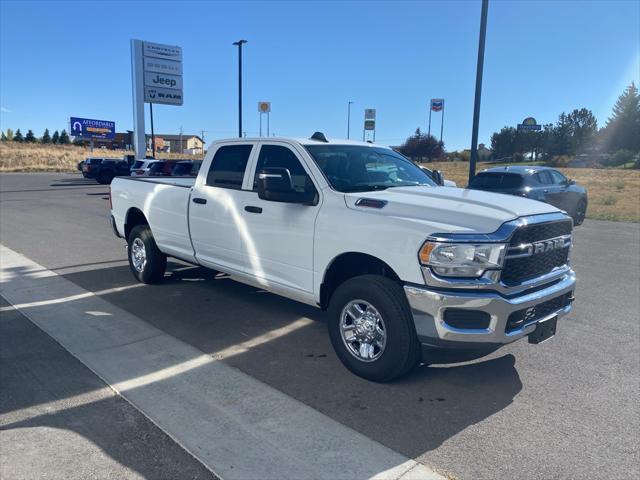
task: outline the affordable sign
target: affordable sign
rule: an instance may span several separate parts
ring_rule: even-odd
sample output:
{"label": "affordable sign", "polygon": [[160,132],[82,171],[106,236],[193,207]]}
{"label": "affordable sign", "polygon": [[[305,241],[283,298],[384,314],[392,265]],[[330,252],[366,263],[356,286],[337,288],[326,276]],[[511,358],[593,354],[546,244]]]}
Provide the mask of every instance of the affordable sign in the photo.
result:
{"label": "affordable sign", "polygon": [[110,121],[90,119],[75,117],[70,117],[70,134],[75,137],[90,138],[113,139],[115,138],[115,122]]}

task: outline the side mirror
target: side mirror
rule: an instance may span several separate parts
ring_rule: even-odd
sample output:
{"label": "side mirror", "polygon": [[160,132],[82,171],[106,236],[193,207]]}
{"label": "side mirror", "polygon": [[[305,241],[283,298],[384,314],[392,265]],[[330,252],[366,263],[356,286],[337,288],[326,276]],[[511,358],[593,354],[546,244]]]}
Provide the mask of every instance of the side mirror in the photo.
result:
{"label": "side mirror", "polygon": [[435,170],[433,171],[432,172],[432,177],[435,182],[440,186],[444,186],[444,178],[442,172],[439,170]]}
{"label": "side mirror", "polygon": [[570,185],[575,185],[576,181],[575,183],[575,180],[571,179],[568,179],[567,184]]}
{"label": "side mirror", "polygon": [[273,168],[266,168],[258,171],[257,185],[259,198],[265,200],[279,202],[309,204],[313,200],[309,194],[305,192],[295,191],[289,170],[285,168]]}

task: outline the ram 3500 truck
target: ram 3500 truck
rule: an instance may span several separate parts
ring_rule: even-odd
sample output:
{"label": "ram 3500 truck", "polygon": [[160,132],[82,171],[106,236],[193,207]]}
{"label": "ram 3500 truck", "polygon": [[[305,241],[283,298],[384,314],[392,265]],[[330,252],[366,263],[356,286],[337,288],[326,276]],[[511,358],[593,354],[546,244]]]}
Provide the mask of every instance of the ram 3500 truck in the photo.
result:
{"label": "ram 3500 truck", "polygon": [[523,198],[465,189],[437,186],[426,172],[390,148],[362,142],[330,140],[317,131],[310,139],[267,138],[220,140],[210,146],[197,178],[116,178],[111,185],[111,222],[115,234],[127,240],[130,267],[137,280],[147,283],[162,281],[168,256],[226,273],[237,280],[328,311],[328,330],[334,348],[342,363],[355,374],[374,381],[388,381],[405,373],[419,363],[443,363],[475,359],[523,337],[536,344],[554,335],[558,319],[571,310],[576,279],[569,260],[573,226],[570,216],[551,205]]}

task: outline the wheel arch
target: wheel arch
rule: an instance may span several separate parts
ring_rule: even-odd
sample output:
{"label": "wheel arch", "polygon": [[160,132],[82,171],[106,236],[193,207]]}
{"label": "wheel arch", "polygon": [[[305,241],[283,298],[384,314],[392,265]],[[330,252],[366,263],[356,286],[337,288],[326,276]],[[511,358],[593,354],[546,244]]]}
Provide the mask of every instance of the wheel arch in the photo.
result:
{"label": "wheel arch", "polygon": [[400,278],[394,270],[387,263],[375,256],[360,252],[352,251],[339,254],[333,258],[326,268],[320,288],[320,306],[324,311],[327,308],[332,295],[339,286],[347,280],[354,277],[367,274],[375,274],[383,276],[397,282],[400,282]]}
{"label": "wheel arch", "polygon": [[142,211],[135,207],[131,207],[127,212],[125,219],[124,231],[125,239],[128,239],[130,233],[136,226],[141,225],[150,225],[146,217]]}

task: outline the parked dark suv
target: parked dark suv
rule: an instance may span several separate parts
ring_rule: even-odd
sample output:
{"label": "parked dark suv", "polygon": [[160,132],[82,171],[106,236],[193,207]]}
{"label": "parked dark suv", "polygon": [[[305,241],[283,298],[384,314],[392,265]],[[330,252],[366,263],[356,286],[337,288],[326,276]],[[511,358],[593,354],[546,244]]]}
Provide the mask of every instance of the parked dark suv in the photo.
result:
{"label": "parked dark suv", "polygon": [[130,168],[134,161],[133,155],[132,157],[127,156],[126,159],[110,158],[97,158],[87,159],[84,164],[82,171],[85,178],[92,178],[101,184],[110,184],[113,179],[117,176],[130,176]]}
{"label": "parked dark suv", "polygon": [[488,169],[477,174],[467,188],[521,196],[549,203],[565,211],[572,216],[575,226],[583,223],[586,213],[588,202],[586,189],[553,168],[538,166],[507,166]]}

